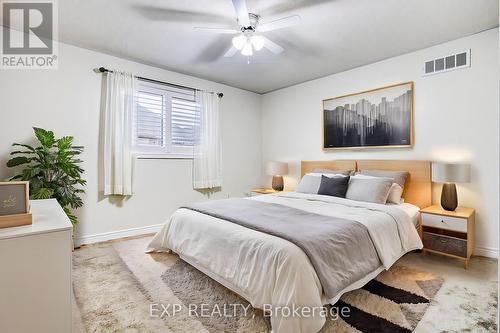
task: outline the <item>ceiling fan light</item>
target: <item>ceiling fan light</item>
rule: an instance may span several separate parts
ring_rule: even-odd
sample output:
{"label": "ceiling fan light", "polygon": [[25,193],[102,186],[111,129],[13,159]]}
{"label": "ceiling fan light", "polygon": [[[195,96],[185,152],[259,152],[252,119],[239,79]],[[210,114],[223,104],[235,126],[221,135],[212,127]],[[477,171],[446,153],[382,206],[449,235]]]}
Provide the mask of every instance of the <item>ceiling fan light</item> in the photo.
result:
{"label": "ceiling fan light", "polygon": [[246,42],[241,52],[242,55],[247,56],[252,56],[253,54],[252,43],[250,42]]}
{"label": "ceiling fan light", "polygon": [[245,36],[241,35],[235,37],[233,37],[232,42],[233,45],[236,49],[241,50],[242,50],[245,45],[246,41],[247,40]]}
{"label": "ceiling fan light", "polygon": [[251,42],[256,51],[258,51],[262,49],[265,43],[265,39],[261,36],[256,35],[251,37]]}

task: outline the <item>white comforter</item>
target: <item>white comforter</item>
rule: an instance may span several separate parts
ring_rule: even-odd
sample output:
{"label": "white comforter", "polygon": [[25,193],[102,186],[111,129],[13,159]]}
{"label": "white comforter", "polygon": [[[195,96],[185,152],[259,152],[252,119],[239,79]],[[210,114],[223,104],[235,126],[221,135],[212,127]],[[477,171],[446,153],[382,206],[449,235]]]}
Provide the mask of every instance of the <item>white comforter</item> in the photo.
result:
{"label": "white comforter", "polygon": [[[256,308],[263,308],[269,304],[276,306],[304,306],[320,308],[323,304],[336,302],[343,293],[361,287],[359,283],[344,287],[343,292],[329,300],[324,298],[321,285],[314,269],[305,253],[294,244],[281,238],[249,229],[233,223],[186,209],[178,209],[150,243],[148,251],[166,251],[171,250],[179,254],[186,261],[246,299]],[[387,269],[406,252],[422,248],[421,241],[409,215],[395,205],[384,205],[361,202],[327,196],[296,193],[282,193],[274,195],[261,195],[249,199],[285,205],[315,213],[358,221],[367,227],[383,268]],[[297,332],[311,333],[319,331],[325,322],[325,318],[319,315],[304,317],[282,317],[273,315],[270,320],[274,332]],[[374,278],[378,270],[366,278]]]}

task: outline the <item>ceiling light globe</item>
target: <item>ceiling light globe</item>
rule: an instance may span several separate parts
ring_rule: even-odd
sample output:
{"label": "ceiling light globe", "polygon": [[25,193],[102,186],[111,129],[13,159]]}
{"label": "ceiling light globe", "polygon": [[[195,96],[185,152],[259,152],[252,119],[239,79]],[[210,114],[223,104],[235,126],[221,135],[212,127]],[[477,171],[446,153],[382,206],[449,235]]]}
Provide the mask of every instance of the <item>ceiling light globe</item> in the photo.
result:
{"label": "ceiling light globe", "polygon": [[232,43],[234,47],[238,50],[242,50],[245,45],[246,41],[247,40],[245,36],[241,35],[237,36],[232,39]]}
{"label": "ceiling light globe", "polygon": [[251,39],[252,44],[256,51],[257,51],[261,50],[264,46],[265,43],[265,39],[261,36],[255,35],[257,36],[252,36]]}
{"label": "ceiling light globe", "polygon": [[241,52],[242,55],[247,56],[251,56],[253,55],[253,51],[252,44],[250,41],[246,43],[245,44]]}

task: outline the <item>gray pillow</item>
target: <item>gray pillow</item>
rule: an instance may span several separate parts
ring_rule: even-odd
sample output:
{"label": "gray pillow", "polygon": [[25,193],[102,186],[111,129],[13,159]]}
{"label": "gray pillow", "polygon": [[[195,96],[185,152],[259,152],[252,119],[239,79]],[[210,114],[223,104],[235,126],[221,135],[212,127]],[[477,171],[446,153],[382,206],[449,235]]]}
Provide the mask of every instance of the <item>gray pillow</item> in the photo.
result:
{"label": "gray pillow", "polygon": [[380,177],[384,177],[391,178],[393,179],[395,183],[399,184],[402,188],[404,188],[405,182],[408,176],[409,176],[409,172],[405,171],[398,171],[376,170],[360,170],[359,174],[366,175]]}
{"label": "gray pillow", "polygon": [[338,170],[332,169],[316,168],[310,173],[316,173],[335,174],[341,174],[347,176],[351,175],[352,171],[353,170]]}
{"label": "gray pillow", "polygon": [[[312,194],[317,194],[320,186],[321,180],[321,176],[323,176],[319,173],[314,175],[306,174],[304,175],[301,180],[297,186],[294,192]],[[340,174],[336,175],[331,177],[345,177],[344,175]]]}
{"label": "gray pillow", "polygon": [[345,198],[350,176],[344,177],[332,177],[332,178],[321,175],[321,183],[318,192],[319,195],[327,195],[337,197]]}
{"label": "gray pillow", "polygon": [[317,194],[320,186],[321,181],[321,177],[308,175],[307,174],[302,177],[302,178],[297,186],[295,190],[295,192],[302,193],[313,194]]}
{"label": "gray pillow", "polygon": [[370,202],[382,204],[386,203],[389,193],[391,187],[393,182],[388,179],[360,179],[352,178],[349,183],[347,191],[345,198],[352,200]]}

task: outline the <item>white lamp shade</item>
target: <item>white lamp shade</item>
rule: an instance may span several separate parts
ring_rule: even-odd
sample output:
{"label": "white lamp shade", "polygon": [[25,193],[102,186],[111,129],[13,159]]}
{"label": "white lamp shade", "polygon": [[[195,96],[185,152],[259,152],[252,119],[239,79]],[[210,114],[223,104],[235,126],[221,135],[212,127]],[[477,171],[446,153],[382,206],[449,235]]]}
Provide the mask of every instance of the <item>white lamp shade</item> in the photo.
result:
{"label": "white lamp shade", "polygon": [[244,35],[241,35],[237,36],[232,39],[232,43],[235,48],[239,50],[242,50],[246,43],[247,39]]}
{"label": "white lamp shade", "polygon": [[266,164],[266,174],[271,176],[284,175],[288,173],[288,164],[283,162],[281,162],[271,161]]}
{"label": "white lamp shade", "polygon": [[466,183],[470,181],[470,165],[466,164],[437,163],[432,163],[432,181],[435,182],[444,183],[448,182],[453,183]]}
{"label": "white lamp shade", "polygon": [[265,43],[265,39],[261,36],[257,35],[255,35],[251,37],[251,40],[252,44],[256,51],[258,51],[262,49]]}
{"label": "white lamp shade", "polygon": [[248,39],[245,43],[241,51],[241,54],[245,56],[252,56],[253,54],[252,44],[250,40]]}

